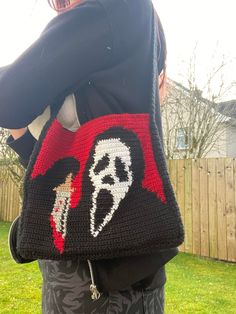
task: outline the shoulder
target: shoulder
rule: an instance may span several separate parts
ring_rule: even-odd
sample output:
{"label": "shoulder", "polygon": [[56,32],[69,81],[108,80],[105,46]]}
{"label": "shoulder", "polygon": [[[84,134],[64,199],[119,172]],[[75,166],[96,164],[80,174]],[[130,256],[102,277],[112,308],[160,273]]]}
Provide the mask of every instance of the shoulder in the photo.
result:
{"label": "shoulder", "polygon": [[152,1],[150,0],[87,0],[86,3],[91,3],[95,1],[105,8],[108,14],[109,15],[115,18],[115,17],[120,15],[121,13],[123,18],[130,17],[134,18],[129,22],[131,23],[136,20],[140,22],[140,18],[142,21],[142,19],[148,12],[152,7]]}
{"label": "shoulder", "polygon": [[[104,33],[109,33],[113,43],[113,52],[118,56],[122,54],[122,50],[125,55],[127,55],[127,53],[150,29],[150,23],[152,19],[152,0],[85,0],[73,9],[54,18],[47,26],[44,32],[46,32],[58,28],[67,33],[72,27],[79,32],[84,32],[88,34],[90,31],[94,32],[94,37],[96,37],[96,30],[99,35],[102,29]],[[93,28],[95,24],[97,28]]]}
{"label": "shoulder", "polygon": [[65,12],[54,17],[46,26],[42,33],[43,34],[48,32],[49,31],[61,26],[61,25],[68,30],[69,25],[73,25],[75,27],[80,25],[97,23],[100,19],[105,20],[107,19],[107,14],[103,6],[96,0],[86,0],[72,9]]}
{"label": "shoulder", "polygon": [[115,54],[118,59],[121,57],[126,56],[130,53],[132,54],[134,49],[140,42],[144,42],[145,37],[150,30],[150,27],[152,19],[153,6],[151,0],[95,0],[103,7],[106,12],[111,28],[113,39],[113,45]]}
{"label": "shoulder", "polygon": [[[71,10],[57,16],[51,20],[45,28],[44,32],[54,27],[58,24],[67,23],[73,20],[75,22],[79,24],[83,22],[92,23],[96,23],[99,18],[104,18],[108,19],[110,26],[112,26],[115,32],[118,26],[120,31],[125,28],[128,29],[137,30],[149,21],[152,13],[152,0],[85,0],[80,4],[75,7]],[[95,18],[91,20],[86,20],[90,16]]]}

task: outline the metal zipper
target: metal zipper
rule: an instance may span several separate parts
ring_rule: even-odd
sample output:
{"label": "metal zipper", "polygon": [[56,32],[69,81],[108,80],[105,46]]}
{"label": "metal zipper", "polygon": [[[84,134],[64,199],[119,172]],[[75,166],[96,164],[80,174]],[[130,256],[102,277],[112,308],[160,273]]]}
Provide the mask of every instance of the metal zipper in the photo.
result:
{"label": "metal zipper", "polygon": [[89,268],[91,279],[92,284],[90,286],[91,296],[92,300],[97,300],[99,299],[101,295],[96,286],[94,280],[94,276],[92,266],[92,264],[90,260],[87,260]]}

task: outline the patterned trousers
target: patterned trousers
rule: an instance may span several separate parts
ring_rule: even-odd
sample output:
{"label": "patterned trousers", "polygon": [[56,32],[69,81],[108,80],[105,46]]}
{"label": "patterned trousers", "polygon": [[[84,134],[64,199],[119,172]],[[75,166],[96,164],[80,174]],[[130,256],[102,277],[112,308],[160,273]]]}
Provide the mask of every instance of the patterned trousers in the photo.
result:
{"label": "patterned trousers", "polygon": [[40,260],[38,262],[43,277],[42,296],[42,313],[45,314],[126,314],[164,314],[164,286],[152,290],[147,288],[143,289],[134,289],[131,287],[126,290],[117,292],[113,292],[106,294],[102,294],[98,301],[92,301],[89,288],[91,283],[90,275],[85,262],[77,261],[62,261]]}

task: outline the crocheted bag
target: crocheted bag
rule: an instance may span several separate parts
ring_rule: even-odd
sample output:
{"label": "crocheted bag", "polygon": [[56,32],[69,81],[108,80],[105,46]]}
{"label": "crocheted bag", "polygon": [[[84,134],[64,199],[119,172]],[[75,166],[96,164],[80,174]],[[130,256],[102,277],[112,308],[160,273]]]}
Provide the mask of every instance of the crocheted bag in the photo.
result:
{"label": "crocheted bag", "polygon": [[156,26],[153,22],[153,81],[151,102],[145,113],[130,114],[130,113],[104,115],[84,123],[77,131],[73,132],[64,128],[55,116],[46,124],[35,147],[25,176],[23,208],[18,229],[17,249],[21,256],[28,259],[70,259],[77,256],[82,259],[96,260],[153,253],[159,250],[178,246],[183,242],[184,234],[179,210],[168,175],[161,140],[155,120],[156,86],[157,69],[156,50]]}

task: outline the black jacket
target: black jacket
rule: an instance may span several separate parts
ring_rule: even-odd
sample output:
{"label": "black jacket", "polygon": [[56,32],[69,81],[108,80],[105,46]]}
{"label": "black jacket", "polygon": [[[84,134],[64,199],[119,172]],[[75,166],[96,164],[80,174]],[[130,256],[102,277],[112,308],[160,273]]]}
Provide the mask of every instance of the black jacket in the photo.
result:
{"label": "black jacket", "polygon": [[[112,113],[143,113],[151,98],[152,48],[152,4],[150,0],[88,0],[73,9],[54,18],[48,25],[38,40],[30,47],[11,65],[0,72],[0,126],[7,128],[18,128],[26,126],[42,112],[48,104],[52,104],[65,95],[74,92],[76,97],[78,114],[81,125],[93,118]],[[152,267],[148,267],[148,261],[137,263],[136,276],[140,279],[151,276],[153,281],[153,270],[157,271],[153,286],[159,286],[165,282],[164,269],[159,267],[178,254],[176,249],[172,249],[155,256],[157,266],[150,260]],[[22,162],[26,165],[35,141],[28,132],[24,137],[14,142],[9,139],[9,143],[21,156]],[[156,120],[160,131],[161,125],[160,115],[156,115]],[[127,268],[133,269],[133,262],[128,262]],[[161,105],[157,102],[157,114]],[[24,150],[22,144],[25,140]]]}

